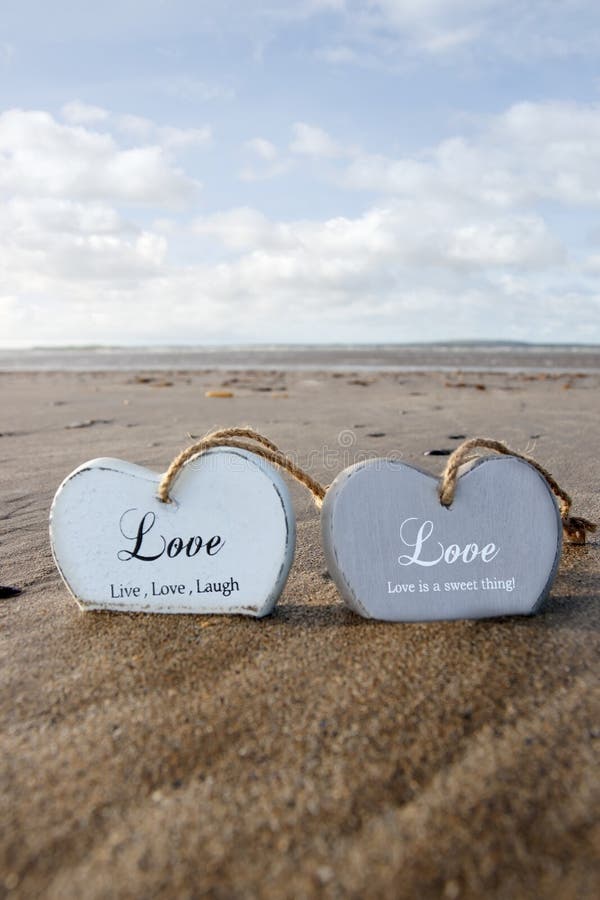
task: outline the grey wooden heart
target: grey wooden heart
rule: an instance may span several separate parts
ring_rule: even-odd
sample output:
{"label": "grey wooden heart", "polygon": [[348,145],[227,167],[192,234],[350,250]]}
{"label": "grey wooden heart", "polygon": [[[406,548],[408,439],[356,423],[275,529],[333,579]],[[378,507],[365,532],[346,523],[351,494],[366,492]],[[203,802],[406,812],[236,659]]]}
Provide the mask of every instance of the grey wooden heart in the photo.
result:
{"label": "grey wooden heart", "polygon": [[323,545],[330,572],[347,605],[364,617],[392,621],[419,621],[534,613],[548,593],[558,566],[562,543],[562,529],[556,502],[544,478],[530,464],[511,456],[483,458],[462,468],[452,506],[441,506],[438,495],[438,480],[428,473],[400,461],[377,459],[356,464],[339,474],[325,495],[321,518]]}

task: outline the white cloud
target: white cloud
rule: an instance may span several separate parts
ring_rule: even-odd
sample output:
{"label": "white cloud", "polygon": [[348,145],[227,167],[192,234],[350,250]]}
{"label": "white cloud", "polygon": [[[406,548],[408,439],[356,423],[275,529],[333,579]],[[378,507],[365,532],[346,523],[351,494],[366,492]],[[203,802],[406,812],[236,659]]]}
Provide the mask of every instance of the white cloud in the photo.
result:
{"label": "white cloud", "polygon": [[4,205],[0,212],[0,267],[5,272],[6,282],[18,290],[29,284],[33,289],[54,279],[63,280],[65,288],[74,279],[87,279],[117,282],[122,278],[131,278],[154,275],[165,260],[167,246],[165,237],[141,229],[123,220],[115,210],[103,204],[73,202],[48,198],[40,199],[15,198]]}
{"label": "white cloud", "polygon": [[598,206],[600,200],[600,105],[582,105],[564,102],[516,104],[500,115],[490,118],[480,132],[470,139],[463,137],[450,138],[418,156],[394,159],[368,154],[357,155],[341,176],[344,184],[350,188],[409,196],[435,197],[505,208],[530,205],[549,200],[572,206]]}
{"label": "white cloud", "polygon": [[[58,339],[59,332],[65,340],[74,339],[77,331],[88,334],[101,322],[109,323],[107,311],[115,297],[135,303],[135,297],[150,284],[168,274],[168,228],[153,228],[124,216],[117,207],[171,209],[183,208],[197,190],[197,182],[175,166],[172,156],[180,149],[207,141],[202,130],[168,128],[147,122],[150,139],[159,137],[163,144],[137,142],[136,146],[122,147],[108,129],[116,124],[111,114],[77,103],[62,110],[65,117],[102,123],[102,133],[80,124],[64,124],[42,111],[10,110],[0,115],[0,262],[2,274],[2,300],[0,304],[4,341]],[[130,314],[127,305],[116,310],[115,325]]]}
{"label": "white cloud", "polygon": [[243,149],[252,156],[254,161],[252,165],[245,165],[239,173],[240,180],[248,182],[265,181],[278,177],[288,172],[292,165],[292,160],[281,155],[277,147],[267,139],[261,137],[257,137],[244,142]]}
{"label": "white cloud", "polygon": [[271,165],[260,168],[249,166],[243,166],[239,173],[239,179],[243,182],[255,182],[268,181],[279,177],[285,174],[292,168],[291,160],[283,159]]}
{"label": "white cloud", "polygon": [[350,0],[339,7],[338,40],[316,52],[320,58],[333,63],[355,63],[374,68],[402,69],[409,61],[445,57],[453,53],[466,53],[486,61],[490,58],[559,59],[575,56],[596,56],[600,47],[598,8],[594,0],[567,0],[559,4],[551,0],[529,0],[528,4],[517,0]]}
{"label": "white cloud", "polygon": [[96,106],[84,103],[78,100],[74,100],[67,103],[62,107],[61,112],[64,119],[70,124],[78,125],[76,124],[87,125],[105,121],[109,118],[109,113],[106,109]]}
{"label": "white cloud", "polygon": [[[377,274],[380,267],[391,265],[394,269],[431,266],[441,269],[452,269],[475,272],[491,268],[535,269],[548,267],[564,261],[564,248],[539,217],[514,215],[490,219],[473,217],[466,221],[456,217],[452,209],[441,207],[436,211],[413,202],[371,208],[358,218],[337,217],[320,222],[308,220],[272,222],[257,210],[242,208],[197,219],[193,226],[195,234],[217,238],[229,249],[249,253],[243,262],[246,267],[259,259],[262,273],[267,259],[272,260],[274,271],[290,270],[300,276],[304,269],[310,279],[318,278],[319,271],[331,273],[335,270]],[[432,274],[426,270],[421,278],[430,279]]]}
{"label": "white cloud", "polygon": [[180,149],[194,147],[204,147],[211,143],[212,139],[212,130],[208,125],[201,128],[178,128],[167,126],[158,129],[158,133],[161,144],[167,148]]}
{"label": "white cloud", "polygon": [[290,145],[290,150],[295,154],[313,157],[324,157],[335,158],[345,155],[344,151],[322,128],[302,122],[296,122],[293,127],[294,138]]}
{"label": "white cloud", "polygon": [[145,117],[131,114],[124,114],[116,117],[115,124],[117,129],[137,141],[150,141],[155,130],[155,123],[151,120]]}
{"label": "white cloud", "polygon": [[[420,26],[425,27],[438,26],[447,20],[466,15],[470,16],[494,5],[492,0],[369,0],[366,6],[378,12],[382,18],[388,25],[400,28]],[[355,4],[359,7],[363,4]]]}
{"label": "white cloud", "polygon": [[101,200],[151,206],[177,207],[185,204],[196,191],[199,184],[175,167],[162,146],[152,145],[121,149],[110,133],[92,131],[80,126],[62,125],[46,112],[36,111],[10,110],[0,114],[0,191],[5,195],[20,195],[34,197],[64,197],[83,200]]}
{"label": "white cloud", "polygon": [[[597,107],[555,104],[519,104],[468,128],[471,133],[448,139],[415,156],[393,159],[346,148],[320,127],[299,123],[293,135],[304,151],[295,153],[295,175],[310,173],[374,193],[360,213],[317,218],[271,217],[251,205],[167,219],[164,212],[192,188],[195,181],[174,166],[171,154],[187,140],[146,119],[132,120],[127,135],[137,146],[124,148],[112,133],[59,123],[46,113],[15,111],[0,116],[0,183],[5,200],[0,209],[0,269],[3,273],[0,303],[3,342],[121,341],[285,340],[408,339],[499,336],[520,339],[600,339],[600,293],[597,286],[598,254],[574,248],[556,232],[546,206],[563,211],[600,201],[600,176],[594,165],[600,144]],[[261,136],[244,145],[260,171],[289,164],[289,156]],[[111,115],[105,127],[124,126]],[[134,205],[156,207],[149,216]]]}
{"label": "white cloud", "polygon": [[167,149],[180,149],[192,147],[203,147],[209,145],[212,140],[212,130],[209,125],[201,128],[177,128],[170,126],[161,126],[147,118],[128,114],[115,117],[116,128],[123,133],[138,141],[146,141],[158,144]]}
{"label": "white cloud", "polygon": [[458,28],[444,30],[425,37],[421,41],[422,48],[432,54],[443,54],[448,53],[464,45],[468,45],[477,39],[480,34],[480,28],[476,25],[471,25]]}
{"label": "white cloud", "polygon": [[557,238],[552,236],[542,219],[533,216],[513,217],[494,221],[480,222],[462,225],[453,230],[449,236],[447,248],[447,260],[469,268],[473,266],[527,268],[535,269],[549,267],[564,262],[566,256],[565,249]]}
{"label": "white cloud", "polygon": [[248,150],[255,154],[259,158],[268,162],[273,162],[278,156],[278,151],[275,145],[271,142],[263,138],[258,137],[247,141],[245,145]]}
{"label": "white cloud", "polygon": [[0,225],[6,236],[17,233],[21,236],[39,234],[41,241],[48,232],[56,232],[73,235],[88,234],[114,234],[120,232],[125,228],[124,224],[116,210],[106,204],[95,202],[80,203],[64,199],[15,197],[0,206]]}
{"label": "white cloud", "polygon": [[264,249],[287,245],[286,234],[286,226],[270,222],[260,211],[251,208],[243,207],[196,219],[192,225],[193,232],[198,235],[211,237],[216,239],[229,249],[236,250],[244,250],[260,248]]}

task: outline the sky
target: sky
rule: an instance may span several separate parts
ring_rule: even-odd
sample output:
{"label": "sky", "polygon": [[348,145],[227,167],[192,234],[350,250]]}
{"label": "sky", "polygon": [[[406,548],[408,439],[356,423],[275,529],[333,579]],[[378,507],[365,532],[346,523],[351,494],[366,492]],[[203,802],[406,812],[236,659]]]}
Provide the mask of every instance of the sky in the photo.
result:
{"label": "sky", "polygon": [[4,0],[0,6],[0,345],[157,344],[515,340],[542,342],[600,342],[600,4],[595,0],[166,0],[105,0],[101,5],[68,0]]}

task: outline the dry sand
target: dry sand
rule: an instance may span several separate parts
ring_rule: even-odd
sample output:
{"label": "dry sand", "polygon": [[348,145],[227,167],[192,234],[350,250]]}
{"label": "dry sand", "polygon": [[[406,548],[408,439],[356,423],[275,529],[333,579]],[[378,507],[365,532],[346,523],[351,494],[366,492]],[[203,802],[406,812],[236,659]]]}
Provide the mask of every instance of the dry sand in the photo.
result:
{"label": "dry sand", "polygon": [[[598,753],[600,730],[597,679],[600,571],[597,534],[586,547],[565,548],[561,568],[543,613],[533,618],[399,625],[366,622],[344,608],[324,569],[317,516],[304,490],[292,485],[298,520],[297,558],[276,614],[261,622],[242,618],[80,613],[53,566],[47,536],[48,509],[57,484],[78,464],[94,456],[112,455],[162,470],[188,439],[216,425],[252,423],[327,482],[358,455],[396,454],[439,473],[445,460],[422,456],[425,450],[457,446],[448,435],[484,433],[533,452],[575,496],[575,512],[600,520],[600,376],[292,373],[116,373],[0,375],[3,414],[0,426],[0,583],[22,587],[22,595],[0,601],[3,672],[0,896],[31,898],[318,898],[589,898],[599,896]],[[233,399],[205,399],[206,389],[232,389]]]}

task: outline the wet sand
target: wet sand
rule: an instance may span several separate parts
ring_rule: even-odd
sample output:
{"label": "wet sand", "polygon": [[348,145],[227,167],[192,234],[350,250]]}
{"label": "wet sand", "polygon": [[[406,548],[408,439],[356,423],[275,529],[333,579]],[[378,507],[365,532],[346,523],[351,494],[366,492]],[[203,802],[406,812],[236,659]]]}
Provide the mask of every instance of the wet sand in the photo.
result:
{"label": "wet sand", "polygon": [[[264,432],[325,483],[360,456],[395,455],[439,473],[445,460],[423,452],[457,446],[456,434],[493,436],[534,454],[574,496],[574,512],[600,521],[600,374],[286,372],[268,371],[0,374],[0,583],[21,588],[20,596],[0,600],[2,675],[2,747],[0,897],[47,898],[337,898],[592,898],[600,891],[598,639],[600,572],[597,533],[586,547],[565,547],[558,577],[541,614],[531,618],[401,625],[366,622],[344,608],[324,568],[317,513],[303,488],[291,485],[298,523],[296,558],[281,603],[268,619],[80,613],[52,563],[47,534],[48,509],[61,478],[86,459],[102,455],[124,458],[161,471],[190,438],[215,426],[248,423]],[[210,389],[232,391],[230,400],[204,397]]]}

